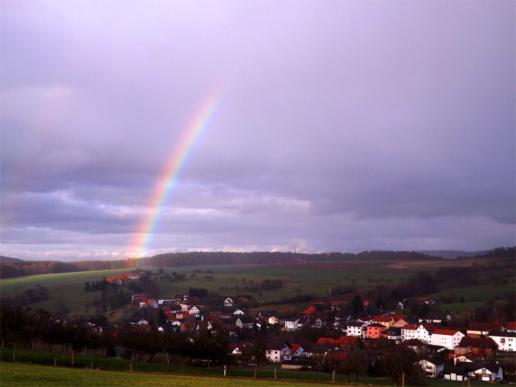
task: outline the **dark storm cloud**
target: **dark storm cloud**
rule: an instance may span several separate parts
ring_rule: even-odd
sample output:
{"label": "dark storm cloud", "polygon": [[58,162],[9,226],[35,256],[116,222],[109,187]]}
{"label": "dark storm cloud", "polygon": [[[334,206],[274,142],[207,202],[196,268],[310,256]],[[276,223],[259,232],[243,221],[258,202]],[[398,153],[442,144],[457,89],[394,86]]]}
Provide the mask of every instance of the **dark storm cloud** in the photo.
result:
{"label": "dark storm cloud", "polygon": [[38,257],[122,257],[129,247],[136,226],[148,211],[148,199],[177,138],[198,106],[216,86],[224,90],[214,116],[193,148],[178,185],[162,209],[149,252],[194,249],[252,249],[353,250],[383,248],[396,249],[481,249],[514,242],[515,205],[514,170],[515,63],[514,2],[486,2],[251,2],[156,2],[144,5],[137,2],[5,2],[1,3],[0,38],[3,65],[0,100],[2,177],[2,253]]}

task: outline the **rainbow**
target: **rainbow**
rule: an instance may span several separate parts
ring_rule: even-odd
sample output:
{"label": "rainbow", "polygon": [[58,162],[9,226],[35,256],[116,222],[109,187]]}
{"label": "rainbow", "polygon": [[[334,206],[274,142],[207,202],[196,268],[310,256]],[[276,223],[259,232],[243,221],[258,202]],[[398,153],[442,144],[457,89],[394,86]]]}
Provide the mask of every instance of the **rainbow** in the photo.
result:
{"label": "rainbow", "polygon": [[172,151],[148,200],[147,208],[151,209],[144,216],[138,226],[129,251],[129,256],[137,259],[142,258],[151,239],[162,208],[168,196],[177,184],[178,178],[196,142],[199,138],[203,130],[207,125],[220,100],[221,92],[215,92],[205,99],[196,113],[188,123],[180,138],[176,143]]}

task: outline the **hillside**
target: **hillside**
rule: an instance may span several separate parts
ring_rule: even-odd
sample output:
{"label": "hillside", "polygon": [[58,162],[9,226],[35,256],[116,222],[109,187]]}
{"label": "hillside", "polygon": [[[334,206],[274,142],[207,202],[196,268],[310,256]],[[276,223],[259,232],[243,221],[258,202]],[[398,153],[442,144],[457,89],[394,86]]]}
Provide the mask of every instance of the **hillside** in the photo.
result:
{"label": "hillside", "polygon": [[[387,261],[391,262],[402,261],[423,262],[427,260],[438,261],[450,258],[450,251],[443,251],[441,257],[435,252],[431,255],[420,252],[410,251],[365,251],[358,253],[343,253],[339,252],[321,253],[269,252],[181,252],[161,254],[137,260],[131,259],[104,261],[81,261],[73,262],[51,261],[26,261],[14,258],[0,257],[0,278],[10,278],[30,275],[99,270],[112,270],[130,268],[137,266],[166,267],[173,267],[205,265],[287,264],[318,263],[343,263],[353,261],[371,262],[378,261]],[[491,258],[514,257],[516,249],[512,247],[505,248],[501,247],[477,255],[456,251],[460,256],[455,258]]]}
{"label": "hillside", "polygon": [[0,263],[23,263],[24,261],[20,259],[16,258],[9,257],[5,256],[0,256]]}

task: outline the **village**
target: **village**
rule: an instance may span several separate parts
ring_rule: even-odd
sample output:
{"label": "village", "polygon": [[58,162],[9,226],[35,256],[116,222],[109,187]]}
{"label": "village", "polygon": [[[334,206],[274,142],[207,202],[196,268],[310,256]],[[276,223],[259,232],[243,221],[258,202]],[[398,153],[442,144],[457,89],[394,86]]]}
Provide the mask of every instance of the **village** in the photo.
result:
{"label": "village", "polygon": [[[402,299],[394,310],[384,310],[370,315],[369,301],[360,299],[357,295],[352,299],[335,296],[314,300],[300,313],[289,315],[270,309],[256,308],[256,302],[251,295],[227,296],[211,296],[203,289],[190,289],[189,294],[180,294],[170,298],[152,298],[143,293],[132,293],[130,307],[134,311],[131,325],[141,331],[174,332],[186,334],[193,337],[202,330],[217,331],[227,337],[227,353],[236,363],[245,364],[253,361],[253,356],[246,356],[251,346],[256,345],[256,331],[264,338],[262,344],[266,361],[284,369],[329,371],[342,366],[360,351],[373,350],[378,357],[382,357],[382,348],[394,343],[412,351],[422,374],[426,377],[462,382],[472,380],[491,382],[502,382],[514,377],[514,370],[509,370],[516,358],[516,321],[467,322],[455,321],[452,315],[440,314],[419,316],[407,313]],[[106,277],[106,283],[120,285],[145,277],[145,272],[129,272]],[[421,298],[421,303],[432,304],[434,300]],[[356,313],[349,313],[351,303]],[[250,313],[251,308],[256,312]]]}

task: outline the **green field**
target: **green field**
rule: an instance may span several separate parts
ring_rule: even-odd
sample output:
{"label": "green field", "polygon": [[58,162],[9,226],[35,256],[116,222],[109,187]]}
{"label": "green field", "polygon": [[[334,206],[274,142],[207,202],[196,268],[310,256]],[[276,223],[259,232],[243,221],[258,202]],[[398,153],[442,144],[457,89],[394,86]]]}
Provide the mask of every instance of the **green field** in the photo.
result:
{"label": "green field", "polygon": [[[394,284],[406,278],[416,271],[412,269],[391,267],[388,263],[370,262],[347,262],[342,264],[280,265],[210,265],[170,268],[166,268],[164,275],[174,272],[186,274],[186,281],[172,282],[163,275],[155,277],[159,283],[160,297],[165,298],[188,292],[189,288],[206,288],[211,295],[229,296],[239,294],[251,294],[259,303],[276,302],[302,294],[310,294],[321,296],[328,294],[328,289],[347,285],[361,291],[382,284]],[[98,293],[84,291],[84,282],[89,281],[100,281],[104,276],[124,270],[106,270],[100,271],[79,272],[37,275],[0,280],[0,295],[11,296],[22,292],[26,289],[38,285],[43,285],[48,289],[50,297],[48,300],[32,304],[32,307],[41,308],[51,311],[57,311],[58,301],[68,309],[78,314],[92,312],[84,307],[86,303],[91,302]],[[268,279],[282,279],[284,286],[280,289],[258,292],[247,289],[255,284]],[[205,274],[214,278],[209,280],[205,279]],[[156,272],[157,268],[145,268]]]}
{"label": "green field", "polygon": [[95,296],[95,292],[84,292],[84,283],[87,281],[98,281],[108,275],[124,271],[120,270],[107,270],[44,274],[4,279],[0,280],[0,295],[3,297],[13,296],[22,292],[26,289],[33,287],[40,284],[49,290],[49,299],[45,301],[32,304],[31,307],[40,308],[51,311],[56,310],[58,300],[62,301],[66,308],[73,311],[76,311],[83,307],[85,303],[92,301]]}
{"label": "green field", "polygon": [[0,385],[6,386],[130,386],[221,386],[234,387],[243,386],[315,386],[323,384],[311,383],[265,380],[261,380],[215,377],[202,377],[136,372],[122,372],[78,369],[35,365],[29,364],[0,362]]}
{"label": "green field", "polygon": [[[0,386],[7,386],[128,386],[182,386],[186,387],[211,386],[239,387],[244,386],[277,386],[297,386],[301,387],[337,385],[345,386],[350,384],[339,380],[334,385],[329,378],[326,382],[311,381],[307,374],[303,379],[281,380],[281,375],[277,381],[271,378],[265,379],[213,376],[188,376],[170,373],[146,372],[129,372],[111,371],[83,368],[72,368],[36,365],[25,363],[16,363],[1,361],[0,366]],[[352,384],[356,386],[388,386],[393,385],[388,379],[362,378],[361,382]],[[441,380],[434,380],[426,379],[426,385],[430,387],[461,387],[463,383]],[[470,385],[476,387],[485,386],[485,383],[471,381]]]}
{"label": "green field", "polygon": [[[278,310],[293,309],[297,310],[302,309],[303,305],[284,304],[278,305],[283,300],[303,294],[326,296],[330,288],[334,289],[339,286],[349,286],[358,291],[363,291],[379,285],[392,285],[402,282],[420,270],[434,270],[443,266],[471,265],[474,261],[436,260],[423,261],[347,261],[340,263],[302,263],[255,265],[208,265],[165,268],[163,274],[153,276],[159,283],[160,297],[166,298],[187,292],[189,288],[206,288],[211,295],[232,296],[238,294],[251,294],[260,304],[275,302],[274,308]],[[85,306],[98,296],[99,292],[84,292],[85,281],[98,281],[107,275],[125,270],[104,270],[83,272],[37,275],[0,280],[0,293],[1,297],[14,295],[39,284],[47,288],[50,296],[48,300],[32,304],[31,307],[41,308],[54,312],[64,307],[74,314],[91,314],[95,311]],[[437,298],[442,295],[453,294],[464,297],[464,303],[459,304],[458,299],[452,303],[441,305],[449,311],[463,311],[499,296],[510,293],[514,285],[514,280],[510,279],[501,285],[499,280],[486,282],[482,285],[446,290],[430,296]],[[262,291],[249,290],[258,283],[268,279],[281,279],[284,285],[281,289]],[[186,274],[186,280],[179,282],[170,281],[166,276],[174,272]],[[157,274],[158,268],[144,268]],[[116,313],[109,318],[116,319]],[[213,279],[205,279],[208,275]]]}

